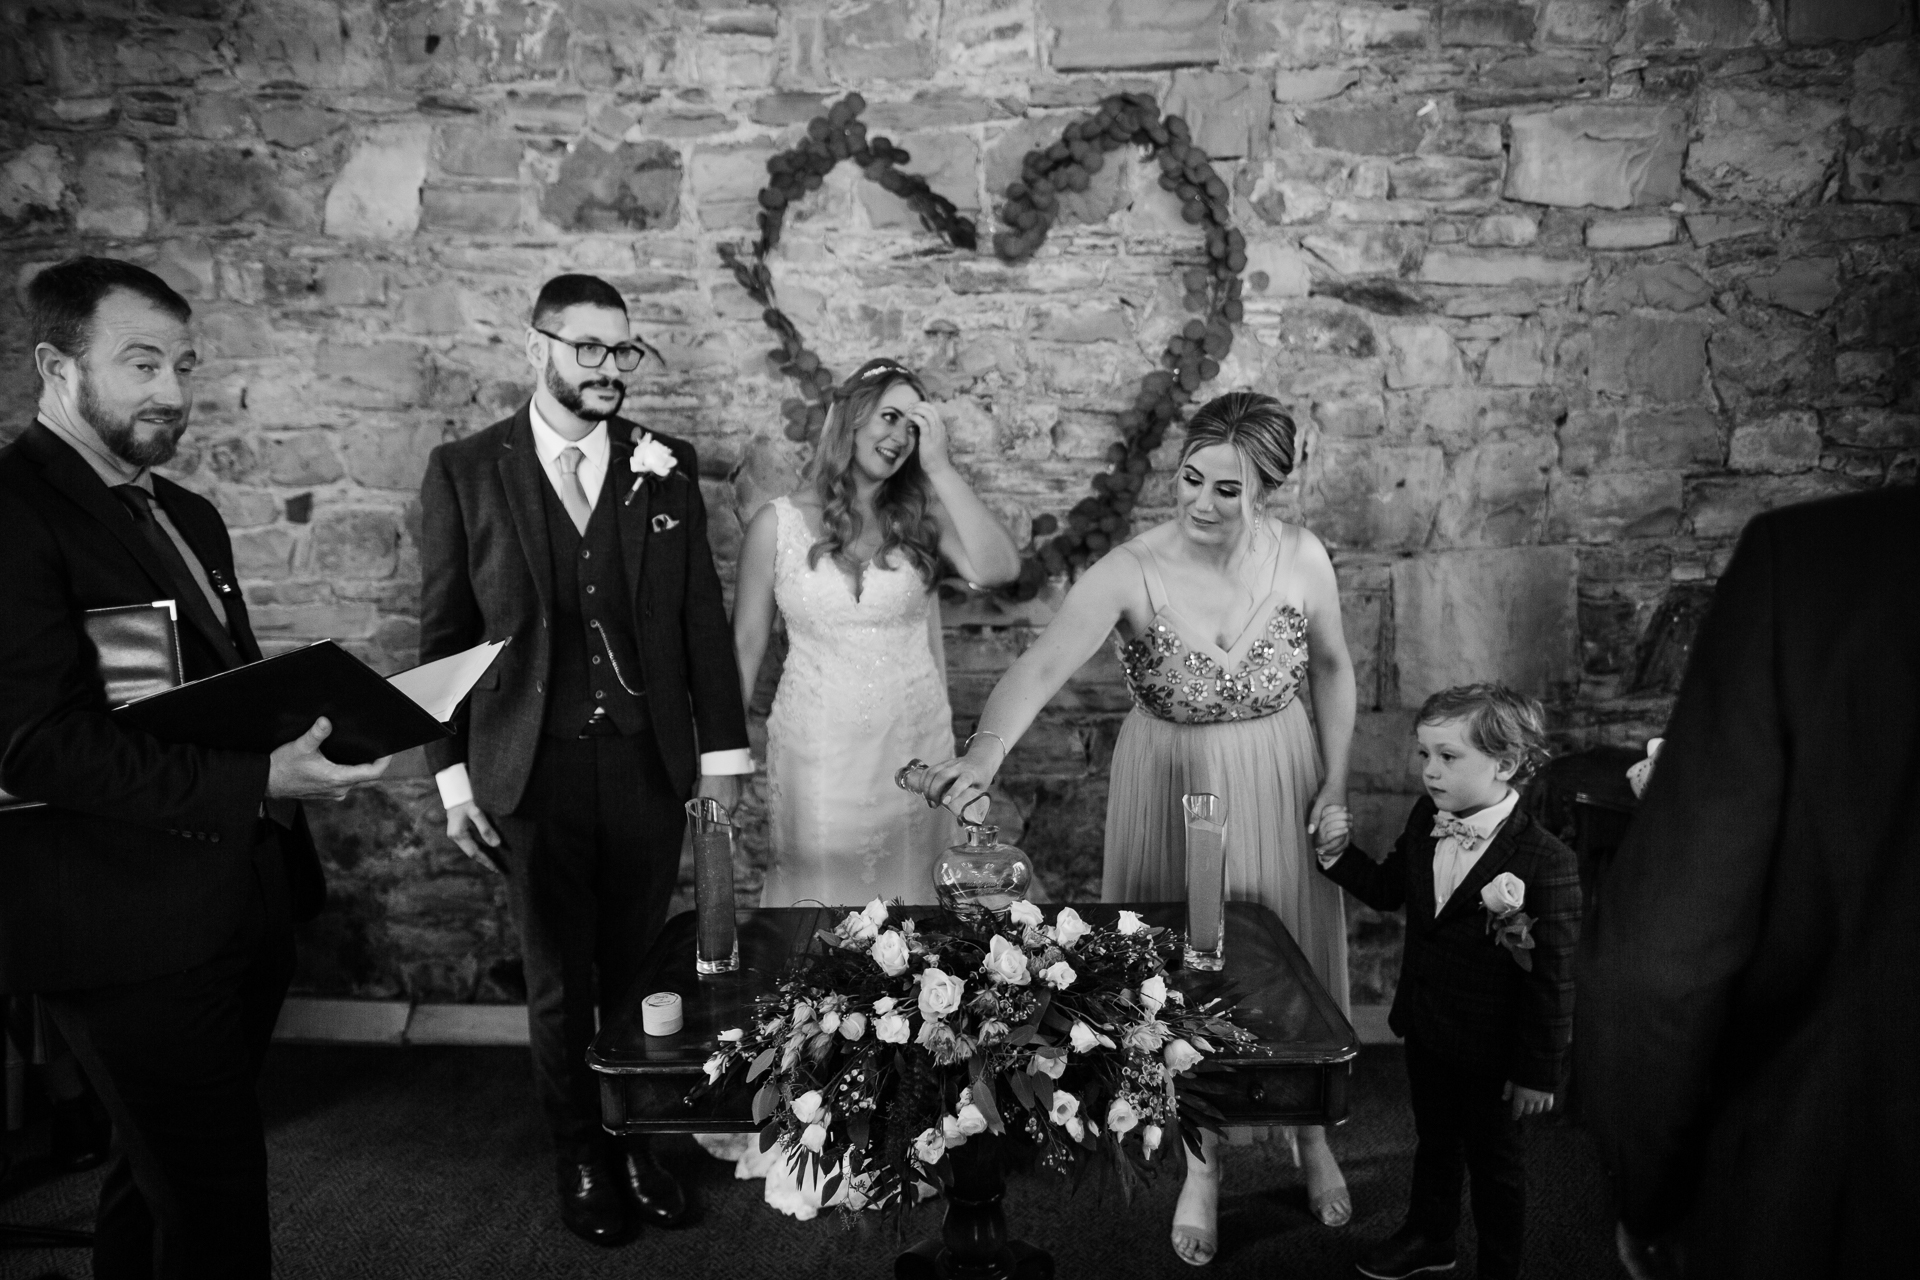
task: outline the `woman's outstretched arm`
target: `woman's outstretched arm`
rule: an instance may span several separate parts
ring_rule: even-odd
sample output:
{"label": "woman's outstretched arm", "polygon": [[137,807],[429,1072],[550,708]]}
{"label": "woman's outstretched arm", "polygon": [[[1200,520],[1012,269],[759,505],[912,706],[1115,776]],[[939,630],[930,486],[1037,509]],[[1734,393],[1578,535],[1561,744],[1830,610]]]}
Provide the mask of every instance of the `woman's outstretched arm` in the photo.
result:
{"label": "woman's outstretched arm", "polygon": [[762,505],[749,523],[738,562],[733,617],[733,640],[744,706],[749,706],[771,633],[775,609],[774,588],[774,568],[778,513],[771,502]]}

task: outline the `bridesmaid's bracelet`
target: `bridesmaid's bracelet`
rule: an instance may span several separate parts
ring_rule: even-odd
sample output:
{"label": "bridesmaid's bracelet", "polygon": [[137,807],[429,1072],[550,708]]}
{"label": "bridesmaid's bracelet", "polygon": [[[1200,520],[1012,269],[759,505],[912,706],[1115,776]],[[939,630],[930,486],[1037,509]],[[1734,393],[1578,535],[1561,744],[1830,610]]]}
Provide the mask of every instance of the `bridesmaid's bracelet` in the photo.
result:
{"label": "bridesmaid's bracelet", "polygon": [[965,749],[970,752],[974,740],[980,736],[991,736],[1002,746],[1003,762],[1010,753],[1010,749],[1004,738],[992,730],[978,729],[968,738]]}

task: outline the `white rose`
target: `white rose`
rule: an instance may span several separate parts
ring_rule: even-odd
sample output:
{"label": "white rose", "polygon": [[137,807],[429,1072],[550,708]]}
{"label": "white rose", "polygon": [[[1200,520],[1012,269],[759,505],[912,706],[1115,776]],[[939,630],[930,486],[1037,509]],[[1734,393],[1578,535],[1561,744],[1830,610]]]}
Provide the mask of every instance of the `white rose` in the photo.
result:
{"label": "white rose", "polygon": [[876,897],[863,908],[862,915],[874,925],[876,929],[889,918],[889,910],[882,898]]}
{"label": "white rose", "polygon": [[1151,1018],[1167,1003],[1168,991],[1163,975],[1156,974],[1141,984],[1139,991],[1142,1007]]}
{"label": "white rose", "polygon": [[1064,1073],[1067,1063],[1065,1054],[1036,1054],[1032,1058],[1033,1067],[1038,1073],[1057,1080]]}
{"label": "white rose", "polygon": [[848,913],[837,928],[837,932],[843,937],[853,941],[867,941],[873,939],[878,932],[878,924],[864,912],[858,911]]}
{"label": "white rose", "polygon": [[1125,910],[1121,910],[1116,927],[1118,934],[1129,935],[1143,931],[1146,927],[1144,920],[1136,913]]}
{"label": "white rose", "polygon": [[905,937],[897,930],[887,930],[878,936],[870,953],[873,960],[889,977],[896,977],[905,972],[909,964],[910,954]]}
{"label": "white rose", "polygon": [[1080,1141],[1084,1137],[1086,1129],[1082,1120],[1077,1115],[1065,1120],[1064,1126],[1075,1141]]}
{"label": "white rose", "polygon": [[1163,1131],[1161,1126],[1157,1124],[1147,1124],[1141,1128],[1141,1135],[1143,1154],[1150,1156],[1158,1149],[1163,1139]]}
{"label": "white rose", "polygon": [[893,1011],[897,1003],[895,998],[888,996],[875,1000],[872,1011],[877,1015],[884,1015]]}
{"label": "white rose", "polygon": [[1092,929],[1072,907],[1064,907],[1058,913],[1053,930],[1053,937],[1063,949],[1070,949]]}
{"label": "white rose", "polygon": [[1076,1096],[1066,1090],[1055,1090],[1053,1102],[1049,1110],[1049,1118],[1055,1125],[1065,1125],[1071,1120],[1077,1117],[1079,1110],[1079,1101]]}
{"label": "white rose", "polygon": [[1037,906],[1025,900],[1019,900],[1012,903],[1009,909],[1009,918],[1013,923],[1028,927],[1039,926],[1043,920],[1043,914]]}
{"label": "white rose", "polygon": [[735,1027],[721,1031],[717,1037],[721,1042],[732,1043],[742,1041],[744,1033],[742,1028]]}
{"label": "white rose", "polygon": [[708,1058],[703,1065],[703,1069],[710,1084],[717,1082],[724,1070],[724,1055],[717,1053]]}
{"label": "white rose", "polygon": [[1138,1125],[1139,1115],[1132,1103],[1124,1097],[1114,1099],[1107,1112],[1106,1123],[1108,1127],[1116,1136],[1123,1135]]}
{"label": "white rose", "polygon": [[1126,1040],[1130,1047],[1143,1052],[1157,1052],[1170,1036],[1165,1024],[1150,1020],[1132,1027],[1127,1033]]}
{"label": "white rose", "polygon": [[875,1027],[876,1040],[883,1043],[902,1044],[908,1043],[911,1037],[910,1024],[906,1016],[896,1013],[882,1015]]}
{"label": "white rose", "polygon": [[1518,877],[1509,872],[1502,872],[1484,886],[1481,893],[1483,904],[1490,913],[1497,917],[1505,917],[1519,911],[1525,902],[1525,883]]}
{"label": "white rose", "polygon": [[1203,1055],[1184,1039],[1173,1039],[1166,1044],[1163,1050],[1164,1061],[1169,1069],[1177,1073],[1187,1071],[1203,1060]]}
{"label": "white rose", "polygon": [[1011,985],[1026,985],[1031,981],[1026,954],[1021,948],[1003,936],[997,934],[991,939],[989,952],[982,962],[982,968],[1001,981]]}
{"label": "white rose", "polygon": [[830,1034],[838,1030],[842,1020],[842,1015],[836,1011],[826,1011],[820,1018],[820,1028],[823,1033]]}
{"label": "white rose", "polygon": [[816,1123],[808,1125],[800,1139],[801,1146],[817,1154],[821,1152],[827,1140],[828,1132],[824,1124]]}
{"label": "white rose", "polygon": [[863,1037],[867,1028],[867,1016],[858,1012],[852,1012],[845,1015],[840,1021],[839,1034],[848,1041],[857,1041]]}
{"label": "white rose", "polygon": [[1099,1038],[1092,1028],[1082,1021],[1076,1020],[1070,1030],[1070,1042],[1075,1052],[1087,1053],[1098,1044]]}
{"label": "white rose", "polygon": [[803,1001],[795,1004],[792,1014],[792,1025],[797,1033],[808,1024],[814,1022],[816,1018],[815,1010],[810,1003]]}
{"label": "white rose", "polygon": [[921,973],[918,1005],[923,1016],[930,1018],[941,1018],[953,1012],[959,1007],[964,995],[964,984],[958,979],[937,968],[930,967]]}
{"label": "white rose", "polygon": [[954,1116],[948,1115],[941,1118],[941,1135],[946,1147],[952,1148],[964,1145],[967,1140],[967,1136],[961,1128],[958,1119]]}
{"label": "white rose", "polygon": [[929,1126],[913,1142],[913,1155],[922,1165],[931,1166],[939,1162],[945,1156],[946,1142],[938,1129]]}
{"label": "white rose", "polygon": [[635,443],[629,467],[633,473],[665,476],[675,468],[675,457],[671,449],[644,431]]}
{"label": "white rose", "polygon": [[1040,976],[1047,985],[1055,989],[1064,989],[1073,983],[1077,975],[1070,965],[1063,960],[1055,963],[1043,970]]}
{"label": "white rose", "polygon": [[976,1104],[969,1102],[958,1109],[956,1120],[961,1133],[968,1136],[973,1136],[986,1132],[988,1125],[984,1114]]}
{"label": "white rose", "polygon": [[823,1107],[824,1097],[818,1090],[809,1090],[793,1101],[792,1110],[795,1118],[804,1124],[809,1124],[818,1119]]}

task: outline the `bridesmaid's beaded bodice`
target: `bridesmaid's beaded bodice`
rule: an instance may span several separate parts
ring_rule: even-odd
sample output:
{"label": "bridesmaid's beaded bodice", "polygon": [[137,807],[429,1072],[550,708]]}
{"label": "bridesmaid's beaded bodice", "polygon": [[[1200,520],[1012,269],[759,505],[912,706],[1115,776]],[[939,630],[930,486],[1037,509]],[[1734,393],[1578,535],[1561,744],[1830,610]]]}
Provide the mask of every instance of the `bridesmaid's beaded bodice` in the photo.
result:
{"label": "bridesmaid's beaded bodice", "polygon": [[1300,609],[1285,603],[1274,606],[1261,632],[1236,662],[1229,651],[1191,646],[1169,619],[1169,609],[1161,607],[1144,635],[1118,645],[1118,655],[1136,706],[1144,713],[1173,723],[1213,723],[1254,719],[1281,712],[1293,700],[1308,666],[1307,621]]}

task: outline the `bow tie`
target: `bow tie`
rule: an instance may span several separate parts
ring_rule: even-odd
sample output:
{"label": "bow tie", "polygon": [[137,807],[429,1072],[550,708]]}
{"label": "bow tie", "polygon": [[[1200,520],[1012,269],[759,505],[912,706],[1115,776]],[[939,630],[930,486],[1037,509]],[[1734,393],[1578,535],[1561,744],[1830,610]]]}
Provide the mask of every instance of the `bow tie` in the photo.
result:
{"label": "bow tie", "polygon": [[1437,840],[1450,837],[1459,841],[1462,852],[1471,853],[1486,841],[1486,835],[1464,821],[1449,814],[1437,814],[1431,834]]}

